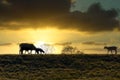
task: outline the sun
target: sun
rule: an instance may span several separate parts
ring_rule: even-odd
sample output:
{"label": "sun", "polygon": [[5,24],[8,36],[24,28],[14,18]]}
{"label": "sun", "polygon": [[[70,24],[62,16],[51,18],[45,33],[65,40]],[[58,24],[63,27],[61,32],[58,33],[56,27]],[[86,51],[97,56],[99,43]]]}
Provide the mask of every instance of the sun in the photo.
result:
{"label": "sun", "polygon": [[36,47],[36,48],[40,48],[44,50],[46,54],[47,52],[47,54],[50,53],[50,54],[55,52],[56,51],[55,48],[52,44],[42,41],[39,41],[34,44]]}
{"label": "sun", "polygon": [[38,48],[40,48],[40,46],[45,44],[47,42],[42,41],[38,41],[37,43],[36,41],[34,45]]}

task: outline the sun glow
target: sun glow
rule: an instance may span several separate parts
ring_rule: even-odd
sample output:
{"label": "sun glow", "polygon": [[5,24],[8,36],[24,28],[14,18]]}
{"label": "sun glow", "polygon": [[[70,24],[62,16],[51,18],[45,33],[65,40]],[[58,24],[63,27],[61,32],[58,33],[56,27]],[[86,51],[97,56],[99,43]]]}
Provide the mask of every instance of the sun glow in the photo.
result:
{"label": "sun glow", "polygon": [[55,46],[52,44],[42,41],[39,41],[34,44],[36,47],[36,48],[40,48],[44,50],[46,54],[47,52],[47,54],[52,53],[53,54],[56,50],[55,51]]}
{"label": "sun glow", "polygon": [[[59,44],[67,42],[71,42],[76,40],[76,36],[78,39],[79,37],[77,36],[84,37],[84,34],[73,30],[61,30],[54,28],[45,28],[43,29],[24,29],[16,31],[8,30],[4,30],[0,32],[1,36],[3,39],[0,40],[2,44],[3,43],[9,43],[7,42],[8,40],[10,44],[11,43],[15,44],[14,50],[13,48],[12,50],[14,51],[5,51],[3,52],[2,50],[1,54],[2,52],[5,53],[10,53],[14,52],[15,53],[16,51],[17,55],[19,51],[19,47],[18,43],[33,43],[36,47],[44,49],[46,52],[47,53],[51,53],[60,54],[61,52],[62,47],[64,46],[60,45],[53,45],[57,43]],[[4,47],[8,47],[6,46],[2,47],[1,45],[0,52]],[[15,38],[12,38],[11,35],[12,37],[14,33]],[[11,47],[12,49],[12,44]]]}
{"label": "sun glow", "polygon": [[39,41],[35,43],[36,48],[37,47],[40,47],[40,45],[44,45],[46,43],[43,41]]}

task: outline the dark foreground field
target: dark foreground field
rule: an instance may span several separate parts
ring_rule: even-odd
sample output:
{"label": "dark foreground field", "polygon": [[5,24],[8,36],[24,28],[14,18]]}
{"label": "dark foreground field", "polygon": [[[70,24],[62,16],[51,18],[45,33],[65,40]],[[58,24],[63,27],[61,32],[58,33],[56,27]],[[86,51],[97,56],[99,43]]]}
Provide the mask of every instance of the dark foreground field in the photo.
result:
{"label": "dark foreground field", "polygon": [[20,55],[0,55],[0,80],[120,80],[120,55]]}

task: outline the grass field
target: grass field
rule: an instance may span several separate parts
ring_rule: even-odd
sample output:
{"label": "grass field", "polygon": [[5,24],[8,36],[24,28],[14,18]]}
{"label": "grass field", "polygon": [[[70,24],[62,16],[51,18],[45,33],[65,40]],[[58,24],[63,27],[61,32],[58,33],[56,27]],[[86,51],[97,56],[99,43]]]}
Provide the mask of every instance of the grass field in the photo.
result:
{"label": "grass field", "polygon": [[0,55],[0,80],[120,80],[120,55],[98,55],[78,54],[74,55]]}

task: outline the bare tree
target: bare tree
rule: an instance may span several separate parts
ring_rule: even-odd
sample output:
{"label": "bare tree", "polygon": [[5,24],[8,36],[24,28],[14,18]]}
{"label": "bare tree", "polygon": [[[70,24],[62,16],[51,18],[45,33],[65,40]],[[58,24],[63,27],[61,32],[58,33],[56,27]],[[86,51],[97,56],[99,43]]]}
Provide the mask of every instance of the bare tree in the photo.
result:
{"label": "bare tree", "polygon": [[73,54],[78,52],[78,50],[80,54],[80,51],[75,47],[67,45],[68,46],[63,47],[62,54]]}

